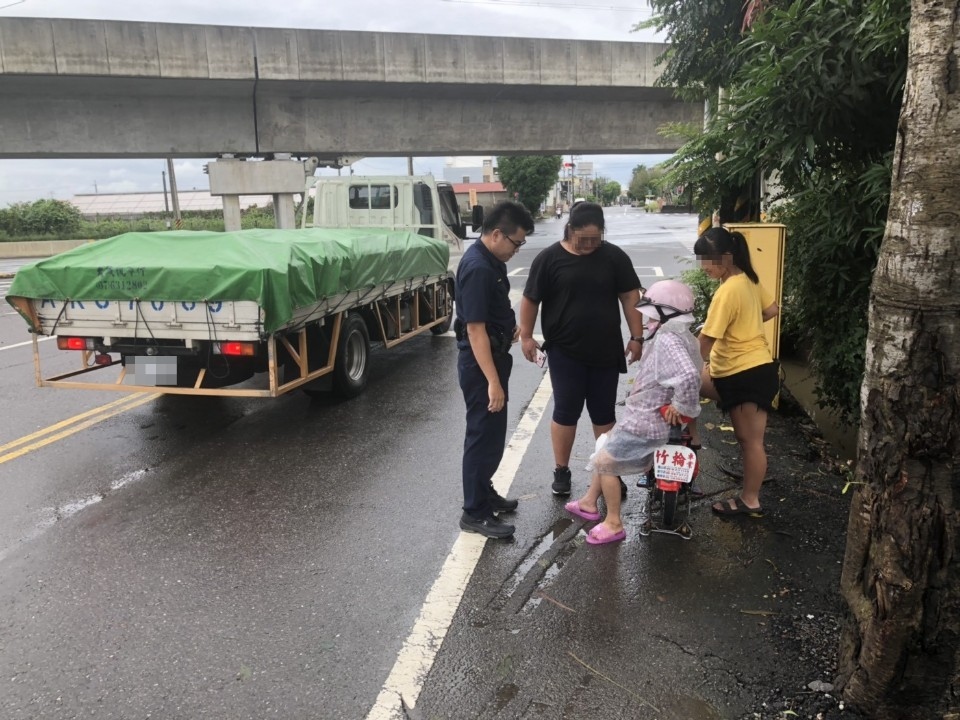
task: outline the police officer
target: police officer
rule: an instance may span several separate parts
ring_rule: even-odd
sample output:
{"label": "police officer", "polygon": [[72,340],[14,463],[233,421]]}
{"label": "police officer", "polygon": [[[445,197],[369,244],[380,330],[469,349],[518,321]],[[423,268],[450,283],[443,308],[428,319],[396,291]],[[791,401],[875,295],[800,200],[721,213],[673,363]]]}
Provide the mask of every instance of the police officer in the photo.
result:
{"label": "police officer", "polygon": [[459,348],[458,375],[466,406],[466,430],[462,465],[463,513],[459,522],[461,529],[494,538],[510,538],[515,530],[513,525],[502,522],[495,513],[513,512],[518,506],[517,500],[507,500],[498,494],[491,483],[502,457],[506,440],[507,418],[506,408],[508,382],[512,366],[511,345],[517,341],[519,331],[509,297],[509,282],[505,263],[515,255],[535,228],[529,210],[517,203],[505,201],[496,205],[487,215],[483,223],[480,238],[466,250],[459,263],[456,278],[456,320],[454,326]]}

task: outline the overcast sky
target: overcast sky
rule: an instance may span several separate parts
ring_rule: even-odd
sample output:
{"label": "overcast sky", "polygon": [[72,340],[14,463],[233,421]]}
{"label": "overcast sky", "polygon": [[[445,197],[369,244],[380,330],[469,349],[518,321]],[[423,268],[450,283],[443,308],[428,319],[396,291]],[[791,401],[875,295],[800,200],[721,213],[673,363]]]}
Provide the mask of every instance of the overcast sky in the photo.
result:
{"label": "overcast sky", "polygon": [[[285,0],[271,4],[258,0],[51,0],[0,0],[0,17],[51,17],[149,21],[251,26],[403,32],[630,41],[662,41],[650,30],[630,32],[634,24],[651,16],[645,0]],[[0,160],[0,206],[46,197],[69,198],[76,193],[161,191],[165,160]],[[582,157],[594,161],[594,173],[628,184],[632,168],[640,162],[649,166],[666,159],[663,155],[640,156],[610,155]],[[207,177],[201,172],[205,159],[175,161],[179,189],[207,188]],[[405,158],[367,158],[354,164],[356,174],[407,174]],[[443,177],[444,157],[415,157],[413,171]]]}

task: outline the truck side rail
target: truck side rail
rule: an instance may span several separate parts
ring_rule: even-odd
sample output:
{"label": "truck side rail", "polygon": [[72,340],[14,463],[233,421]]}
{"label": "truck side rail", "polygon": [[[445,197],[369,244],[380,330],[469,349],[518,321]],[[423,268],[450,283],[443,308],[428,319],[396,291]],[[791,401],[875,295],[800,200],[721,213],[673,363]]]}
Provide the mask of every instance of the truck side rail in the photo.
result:
{"label": "truck side rail", "polygon": [[[93,329],[93,325],[79,316],[80,308],[73,308],[65,326],[62,317],[59,326],[49,318],[41,321],[45,332],[32,335],[36,386],[69,389],[190,395],[248,397],[275,397],[305,386],[333,372],[335,367],[341,326],[348,313],[358,312],[365,316],[372,337],[390,348],[426,331],[449,324],[452,305],[449,276],[444,275],[410,280],[385,286],[354,291],[330,298],[296,312],[290,322],[275,333],[263,334],[259,308],[256,317],[245,308],[224,316],[230,322],[220,324],[215,331],[205,327],[203,340],[223,340],[253,340],[266,344],[267,369],[240,387],[212,387],[205,385],[207,373],[204,367],[191,387],[128,383],[130,375],[120,359],[86,350],[80,352],[80,369],[48,377],[43,376],[38,339],[40,335],[59,334],[57,330],[67,330],[72,334]],[[309,334],[312,328],[329,326],[330,342],[317,367],[311,356]],[[188,331],[180,324],[176,337],[183,338]],[[119,374],[114,378],[105,370],[119,367]],[[282,366],[296,369],[294,374],[282,372]],[[240,317],[248,317],[248,325],[235,321]],[[280,360],[280,348],[286,356],[284,364]],[[100,331],[111,326],[99,324]],[[251,303],[234,303],[238,305],[256,305]],[[98,379],[89,378],[96,373]]]}
{"label": "truck side rail", "polygon": [[[252,341],[265,339],[262,310],[256,303],[248,301],[160,301],[145,299],[120,301],[66,300],[41,299],[29,301],[30,312],[43,335],[94,335],[107,337],[206,340],[216,341],[226,336],[234,340]],[[280,330],[289,331],[328,315],[366,305],[379,300],[395,297],[445,281],[447,274],[410,279],[393,283],[371,286],[324,298],[313,304],[295,310],[290,320]]]}

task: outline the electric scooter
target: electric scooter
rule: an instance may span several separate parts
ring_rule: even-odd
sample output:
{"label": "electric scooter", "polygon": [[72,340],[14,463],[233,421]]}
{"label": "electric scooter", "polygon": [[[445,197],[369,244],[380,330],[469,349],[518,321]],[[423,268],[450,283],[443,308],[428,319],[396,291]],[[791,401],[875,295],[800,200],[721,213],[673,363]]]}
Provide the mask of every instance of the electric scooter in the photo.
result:
{"label": "electric scooter", "polygon": [[[639,496],[640,535],[647,536],[652,532],[676,535],[686,540],[692,538],[692,530],[688,523],[691,495],[688,491],[691,482],[696,478],[699,468],[697,454],[690,446],[690,436],[688,425],[692,418],[681,416],[681,425],[671,425],[667,444],[658,447],[654,452],[653,468],[638,479]],[[678,507],[681,496],[687,501],[683,517],[678,516]],[[662,415],[669,406],[665,406],[660,409]]]}

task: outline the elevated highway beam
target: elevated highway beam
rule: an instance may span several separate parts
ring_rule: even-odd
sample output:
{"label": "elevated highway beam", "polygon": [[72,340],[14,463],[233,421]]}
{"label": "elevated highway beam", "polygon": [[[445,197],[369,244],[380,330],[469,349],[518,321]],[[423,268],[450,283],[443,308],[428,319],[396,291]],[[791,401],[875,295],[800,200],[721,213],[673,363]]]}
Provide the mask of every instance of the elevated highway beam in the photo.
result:
{"label": "elevated highway beam", "polygon": [[0,158],[212,156],[224,153],[256,155],[284,152],[302,155],[421,155],[513,153],[622,153],[671,152],[679,140],[660,136],[657,130],[667,122],[701,123],[702,106],[675,100],[668,89],[653,87],[659,72],[653,62],[665,47],[658,44],[230,27],[81,20],[0,18]]}

